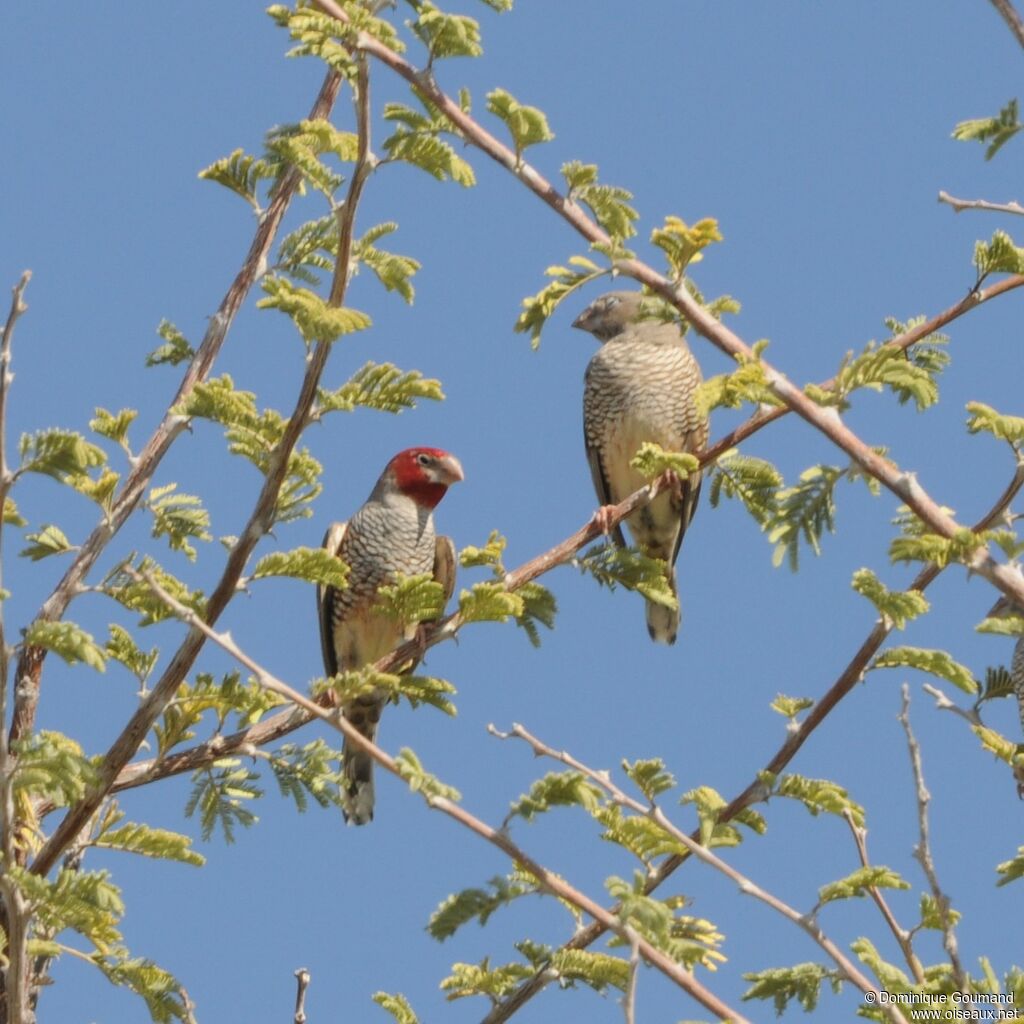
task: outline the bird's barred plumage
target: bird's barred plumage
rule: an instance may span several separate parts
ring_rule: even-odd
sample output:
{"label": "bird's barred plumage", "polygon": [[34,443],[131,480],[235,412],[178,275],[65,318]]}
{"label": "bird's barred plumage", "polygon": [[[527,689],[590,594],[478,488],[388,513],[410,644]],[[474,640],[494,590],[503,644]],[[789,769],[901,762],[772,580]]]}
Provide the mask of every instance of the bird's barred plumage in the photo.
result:
{"label": "bird's barred plumage", "polygon": [[[434,532],[433,509],[451,483],[462,479],[462,469],[457,459],[438,449],[410,449],[392,458],[367,501],[348,522],[332,523],[324,539],[324,547],[349,565],[348,585],[343,588],[318,588],[317,597],[321,643],[325,669],[329,676],[374,663],[416,634],[415,624],[404,624],[381,612],[376,595],[380,587],[394,582],[399,575],[409,576],[429,573],[442,585],[446,603],[454,590],[456,557],[451,540]],[[347,741],[343,749],[343,807],[347,820],[359,826],[372,820],[374,799],[372,759]],[[341,709],[346,719],[369,740],[373,741],[386,697],[375,692],[350,702]]]}
{"label": "bird's barred plumage", "polygon": [[[597,496],[603,505],[617,504],[646,483],[643,477],[629,463],[644,442],[654,442],[671,451],[698,452],[707,445],[709,420],[698,410],[694,396],[702,380],[701,370],[676,324],[641,319],[643,296],[637,292],[615,292],[599,297],[573,323],[604,342],[586,369],[584,396],[584,435],[589,464]],[[697,508],[702,476],[697,472],[678,482],[625,520],[634,541],[645,554],[666,561],[671,588],[676,591],[674,566],[684,534]],[[652,639],[673,644],[679,628],[680,611],[647,601],[647,623]],[[611,535],[617,544],[624,545],[623,533],[617,527]]]}

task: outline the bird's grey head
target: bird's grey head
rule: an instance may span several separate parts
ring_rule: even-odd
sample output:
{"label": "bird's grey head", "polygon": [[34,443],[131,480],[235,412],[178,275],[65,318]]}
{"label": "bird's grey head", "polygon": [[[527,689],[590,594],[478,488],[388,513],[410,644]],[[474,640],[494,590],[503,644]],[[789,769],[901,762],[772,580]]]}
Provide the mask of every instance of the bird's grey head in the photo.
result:
{"label": "bird's grey head", "polygon": [[621,290],[604,294],[593,301],[574,321],[572,326],[588,332],[604,342],[611,339],[642,318],[642,305],[646,297],[641,292]]}

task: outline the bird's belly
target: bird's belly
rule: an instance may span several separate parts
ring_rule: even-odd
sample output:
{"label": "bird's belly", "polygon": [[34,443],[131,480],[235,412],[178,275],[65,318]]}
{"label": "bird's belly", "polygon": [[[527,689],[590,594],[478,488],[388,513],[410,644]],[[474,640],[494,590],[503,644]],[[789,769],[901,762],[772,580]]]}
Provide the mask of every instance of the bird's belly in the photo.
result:
{"label": "bird's belly", "polygon": [[652,422],[649,418],[631,412],[620,419],[608,433],[605,445],[604,465],[612,501],[618,503],[645,484],[646,480],[630,463],[644,443],[652,442],[660,445],[667,450],[672,450],[679,444],[679,439],[665,436],[664,427]]}
{"label": "bird's belly", "polygon": [[389,654],[406,638],[406,631],[399,622],[381,612],[370,602],[354,610],[334,627],[334,639],[339,665],[343,670],[350,670],[372,663]]}

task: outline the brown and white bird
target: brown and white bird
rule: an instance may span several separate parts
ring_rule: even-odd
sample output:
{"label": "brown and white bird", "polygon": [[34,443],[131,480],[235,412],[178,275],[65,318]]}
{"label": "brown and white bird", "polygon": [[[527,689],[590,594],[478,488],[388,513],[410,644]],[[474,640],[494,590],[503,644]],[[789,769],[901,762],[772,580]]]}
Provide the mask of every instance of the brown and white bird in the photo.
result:
{"label": "brown and white bird", "polygon": [[[603,344],[585,370],[584,411],[585,444],[594,485],[602,506],[617,504],[647,482],[629,463],[644,442],[653,442],[670,451],[698,453],[707,445],[709,422],[696,406],[696,391],[703,379],[700,369],[677,324],[644,319],[644,297],[640,292],[618,291],[600,296],[578,316],[572,325],[593,334]],[[665,560],[671,590],[676,594],[675,564],[683,536],[696,510],[702,478],[698,471],[681,480],[625,519],[637,547],[646,555]],[[648,630],[653,640],[670,644],[676,641],[680,620],[680,611],[648,600],[646,612]],[[620,527],[610,533],[616,544],[625,546]]]}
{"label": "brown and white bird", "polygon": [[[437,448],[417,447],[398,452],[387,465],[366,502],[348,521],[331,524],[322,545],[350,566],[346,588],[318,587],[317,601],[324,666],[328,676],[372,664],[416,635],[416,624],[404,624],[381,612],[377,596],[379,587],[394,583],[399,574],[407,576],[429,573],[443,586],[446,603],[454,590],[457,556],[451,539],[435,533],[433,511],[451,484],[464,479],[463,468],[456,457]],[[374,801],[372,758],[346,742],[343,747],[342,803],[346,820],[360,826],[372,820]],[[373,741],[386,696],[375,692],[347,703],[342,709],[344,717],[366,738]]]}

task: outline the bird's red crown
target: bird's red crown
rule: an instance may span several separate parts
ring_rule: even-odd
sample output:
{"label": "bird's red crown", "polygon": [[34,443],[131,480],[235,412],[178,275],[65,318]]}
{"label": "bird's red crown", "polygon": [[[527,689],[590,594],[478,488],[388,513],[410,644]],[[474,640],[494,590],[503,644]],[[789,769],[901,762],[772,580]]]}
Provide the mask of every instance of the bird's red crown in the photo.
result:
{"label": "bird's red crown", "polygon": [[389,463],[386,472],[392,478],[397,489],[421,505],[432,509],[438,504],[451,484],[465,479],[459,459],[442,449],[427,447],[415,447],[404,450],[393,457]]}

